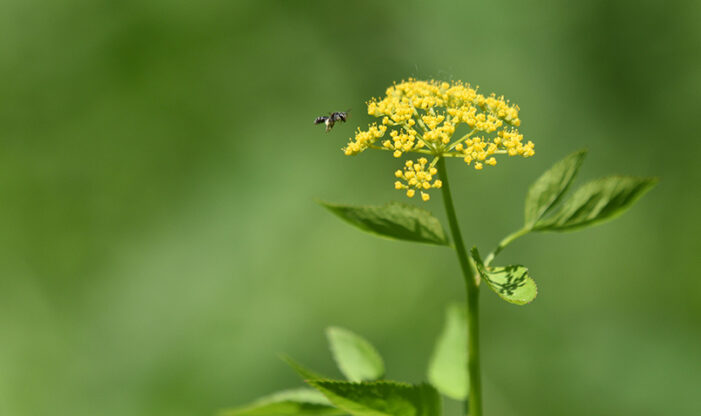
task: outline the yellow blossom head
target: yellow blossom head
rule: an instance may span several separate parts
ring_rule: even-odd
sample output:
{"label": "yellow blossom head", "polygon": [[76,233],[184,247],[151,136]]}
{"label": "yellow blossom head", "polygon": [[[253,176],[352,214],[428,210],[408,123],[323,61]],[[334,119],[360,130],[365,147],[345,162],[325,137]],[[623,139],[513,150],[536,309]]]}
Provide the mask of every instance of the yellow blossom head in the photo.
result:
{"label": "yellow blossom head", "polygon": [[494,94],[485,97],[470,86],[459,81],[450,83],[432,80],[424,81],[410,79],[387,88],[385,98],[368,101],[368,114],[382,119],[380,126],[374,123],[365,131],[359,129],[343,150],[346,155],[355,155],[369,148],[391,151],[395,158],[400,158],[407,153],[416,153],[433,158],[430,165],[426,157],[406,161],[403,170],[395,170],[395,188],[405,190],[407,196],[412,197],[419,191],[423,201],[429,200],[428,189],[441,187],[441,181],[432,179],[436,173],[435,164],[440,157],[458,157],[478,171],[497,164],[496,155],[529,157],[534,155],[534,144],[530,141],[523,143],[523,136],[517,131],[521,123],[519,116],[519,107]]}

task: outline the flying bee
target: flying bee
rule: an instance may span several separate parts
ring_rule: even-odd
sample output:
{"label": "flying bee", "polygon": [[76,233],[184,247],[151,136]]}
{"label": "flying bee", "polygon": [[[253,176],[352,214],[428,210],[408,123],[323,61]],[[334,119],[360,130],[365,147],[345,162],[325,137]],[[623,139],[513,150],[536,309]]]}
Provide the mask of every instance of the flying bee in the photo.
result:
{"label": "flying bee", "polygon": [[314,120],[314,124],[325,124],[327,133],[331,130],[335,123],[339,121],[346,122],[349,116],[349,109],[345,112],[333,112],[328,116],[322,116],[318,117]]}

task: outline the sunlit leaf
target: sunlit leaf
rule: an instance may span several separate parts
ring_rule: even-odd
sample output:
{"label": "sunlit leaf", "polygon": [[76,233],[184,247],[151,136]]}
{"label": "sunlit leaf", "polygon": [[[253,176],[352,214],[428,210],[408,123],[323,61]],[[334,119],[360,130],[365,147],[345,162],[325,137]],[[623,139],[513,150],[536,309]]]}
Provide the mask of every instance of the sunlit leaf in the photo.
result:
{"label": "sunlit leaf", "polygon": [[283,391],[261,398],[250,404],[240,408],[225,410],[219,413],[222,416],[285,416],[289,415],[302,416],[328,416],[345,414],[346,412],[333,406],[327,398],[319,391],[307,388],[296,389]]}
{"label": "sunlit leaf", "polygon": [[375,380],[381,378],[384,374],[384,364],[382,359],[378,352],[368,341],[356,334],[348,330],[337,327],[329,327],[326,332],[330,347],[334,358],[339,368],[348,380],[353,381],[358,381]]}
{"label": "sunlit leaf", "polygon": [[464,306],[454,304],[447,307],[445,325],[437,341],[429,364],[428,375],[429,382],[442,394],[456,400],[466,400],[468,393],[469,381],[467,371],[467,347],[468,341],[466,311]]}
{"label": "sunlit leaf", "polygon": [[354,206],[340,205],[321,202],[323,206],[349,223],[363,230],[385,237],[395,239],[441,245],[449,245],[443,228],[438,220],[428,211],[418,207],[398,202],[394,202],[379,206]]}
{"label": "sunlit leaf", "polygon": [[582,162],[586,154],[586,150],[581,150],[568,156],[556,163],[548,170],[541,175],[530,187],[525,202],[525,223],[527,228],[531,227],[549,211],[561,198],[568,188],[575,177]]}
{"label": "sunlit leaf", "polygon": [[512,265],[504,267],[485,267],[479,254],[476,248],[471,249],[472,257],[483,280],[495,293],[508,302],[518,305],[523,305],[532,301],[537,296],[537,287],[534,281],[528,274],[528,269],[520,265]]}
{"label": "sunlit leaf", "polygon": [[596,224],[614,218],[622,213],[656,184],[657,178],[643,178],[627,176],[612,176],[589,182],[577,189],[571,197],[566,200],[558,211],[548,218],[539,221],[535,224],[534,231],[565,231]]}
{"label": "sunlit leaf", "polygon": [[355,416],[440,416],[442,404],[438,392],[429,384],[413,385],[388,381],[363,382],[359,383],[340,381],[316,380],[308,383],[321,392],[337,407]]}

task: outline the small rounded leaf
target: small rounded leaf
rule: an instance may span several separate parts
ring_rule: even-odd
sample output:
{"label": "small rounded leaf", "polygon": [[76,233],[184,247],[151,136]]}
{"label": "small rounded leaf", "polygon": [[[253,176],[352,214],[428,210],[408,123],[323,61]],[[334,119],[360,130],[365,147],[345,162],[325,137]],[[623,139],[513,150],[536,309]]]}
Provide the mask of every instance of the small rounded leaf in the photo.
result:
{"label": "small rounded leaf", "polygon": [[368,341],[356,334],[348,330],[337,327],[329,327],[326,332],[330,347],[334,358],[339,368],[346,378],[351,381],[357,381],[376,380],[382,377],[385,371],[383,360],[377,351]]}
{"label": "small rounded leaf", "polygon": [[523,305],[531,302],[537,296],[537,287],[534,280],[528,274],[528,269],[520,265],[512,265],[504,267],[485,267],[476,248],[473,248],[471,252],[473,259],[482,278],[493,291],[500,297],[510,303],[518,305]]}

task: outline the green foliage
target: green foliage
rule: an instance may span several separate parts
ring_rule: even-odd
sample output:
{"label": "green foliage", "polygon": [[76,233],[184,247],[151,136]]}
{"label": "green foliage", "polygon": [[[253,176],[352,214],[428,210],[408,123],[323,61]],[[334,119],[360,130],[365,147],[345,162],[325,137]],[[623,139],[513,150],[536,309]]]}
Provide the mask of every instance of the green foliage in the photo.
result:
{"label": "green foliage", "polygon": [[331,405],[328,399],[322,394],[319,391],[307,388],[301,388],[283,391],[263,397],[248,405],[240,408],[227,410],[220,412],[220,416],[283,416],[290,415],[303,416],[307,415],[312,416],[330,416],[344,414],[345,412]]}
{"label": "green foliage", "polygon": [[[287,357],[282,358],[315,390],[303,389],[285,391],[265,397],[245,407],[225,411],[222,416],[286,416],[290,415],[329,416],[348,414],[355,416],[440,416],[442,406],[440,393],[455,400],[469,400],[471,414],[481,414],[481,398],[479,393],[469,397],[470,377],[479,380],[479,374],[468,374],[468,337],[477,336],[468,325],[467,310],[458,304],[447,308],[445,325],[436,343],[428,368],[429,384],[414,385],[383,380],[385,369],[381,356],[367,340],[349,330],[330,326],[326,333],[334,360],[348,381],[330,380],[306,368]],[[579,151],[564,158],[540,176],[530,188],[525,201],[525,224],[523,228],[504,238],[484,263],[476,247],[470,251],[472,262],[483,282],[503,299],[512,304],[523,305],[533,301],[537,295],[537,285],[523,265],[488,267],[496,255],[514,240],[532,231],[566,231],[599,223],[620,215],[656,183],[656,179],[625,176],[613,176],[592,181],[577,189],[568,199],[564,198],[587,152]],[[358,207],[320,203],[339,217],[361,229],[387,238],[440,245],[450,245],[439,221],[426,210],[397,202],[379,206]],[[463,266],[468,262],[464,248],[460,254]]]}
{"label": "green foliage", "polygon": [[587,151],[578,151],[564,158],[539,177],[530,188],[525,201],[525,231],[567,231],[592,225],[612,219],[621,214],[656,184],[657,179],[626,176],[611,176],[589,182],[577,189],[572,196],[562,203],[556,212],[546,217],[560,201],[574,179]]}
{"label": "green foliage", "polygon": [[221,412],[220,416],[286,416],[290,415],[331,416],[350,413],[355,416],[437,416],[441,414],[442,402],[437,390],[429,384],[414,385],[390,381],[354,381],[375,379],[384,375],[384,365],[382,359],[372,345],[363,338],[348,330],[336,327],[329,327],[326,332],[335,359],[343,373],[352,381],[330,380],[307,369],[286,356],[281,356],[306,382],[317,390],[303,389],[287,390],[264,397],[246,406]]}
{"label": "green foliage", "polygon": [[348,380],[357,382],[371,380],[376,380],[382,377],[385,371],[383,360],[377,351],[368,341],[356,334],[348,330],[337,327],[331,327],[327,329],[326,333],[333,356],[340,370]]}
{"label": "green foliage", "polygon": [[[484,264],[488,267],[494,258],[508,245],[516,239],[533,231],[568,231],[593,225],[612,219],[624,212],[657,183],[657,179],[628,176],[611,176],[589,182],[577,189],[571,197],[560,203],[573,181],[587,152],[582,150],[569,155],[556,163],[536,180],[531,186],[525,200],[525,222],[523,228],[505,237],[487,257]],[[521,280],[525,278],[526,286],[530,286],[525,268],[511,266],[500,269],[487,269],[494,274],[499,270],[498,278],[508,285],[512,279]],[[501,287],[499,293],[507,294],[512,292]],[[535,283],[532,288],[535,294]]]}
{"label": "green foliage", "polygon": [[478,271],[489,287],[503,299],[511,303],[518,305],[523,305],[532,301],[537,296],[537,287],[534,280],[528,274],[528,269],[520,265],[512,265],[504,267],[485,267],[477,249],[473,247],[471,254]]}
{"label": "green foliage", "polygon": [[316,380],[308,383],[322,392],[335,406],[355,416],[441,416],[442,403],[438,392],[431,386],[427,384],[413,385],[388,381],[363,382],[359,383],[341,381],[321,380]]}
{"label": "green foliage", "polygon": [[356,206],[340,205],[321,202],[319,203],[349,223],[361,229],[387,238],[433,244],[440,245],[448,245],[449,241],[439,221],[428,211],[418,207],[398,202],[393,202],[380,206]]}
{"label": "green foliage", "polygon": [[543,217],[560,199],[567,190],[577,173],[579,168],[583,161],[586,154],[586,150],[580,150],[568,156],[556,163],[548,170],[541,175],[530,187],[525,202],[525,224],[527,228],[532,228],[535,223]]}
{"label": "green foliage", "polygon": [[657,180],[653,178],[643,178],[628,176],[612,176],[589,182],[581,187],[566,201],[562,205],[559,210],[550,217],[535,224],[534,231],[567,231],[592,225],[612,219],[621,214],[656,184]]}
{"label": "green foliage", "polygon": [[444,327],[437,341],[429,364],[428,377],[431,384],[442,394],[455,400],[466,400],[468,393],[469,382],[467,370],[467,357],[466,353],[468,343],[466,309],[463,305],[452,304],[446,309],[446,318]]}

